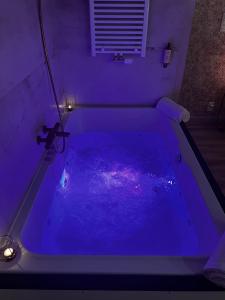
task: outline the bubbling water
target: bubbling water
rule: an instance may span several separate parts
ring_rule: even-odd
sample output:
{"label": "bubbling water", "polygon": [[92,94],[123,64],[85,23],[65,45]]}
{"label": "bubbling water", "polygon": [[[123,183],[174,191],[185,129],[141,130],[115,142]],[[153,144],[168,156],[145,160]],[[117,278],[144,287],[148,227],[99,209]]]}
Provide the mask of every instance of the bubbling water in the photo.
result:
{"label": "bubbling water", "polygon": [[44,234],[43,247],[50,246],[56,252],[84,254],[124,254],[172,253],[196,247],[196,237],[190,224],[188,215],[173,168],[174,159],[164,152],[165,147],[161,138],[157,134],[136,132],[128,133],[89,133],[78,136],[69,150],[63,172],[55,193]]}

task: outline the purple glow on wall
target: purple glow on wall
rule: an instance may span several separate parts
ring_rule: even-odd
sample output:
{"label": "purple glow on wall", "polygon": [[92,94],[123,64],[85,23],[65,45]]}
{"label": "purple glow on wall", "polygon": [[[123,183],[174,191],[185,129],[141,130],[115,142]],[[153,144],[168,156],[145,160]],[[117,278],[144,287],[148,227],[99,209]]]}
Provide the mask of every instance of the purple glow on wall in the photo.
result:
{"label": "purple glow on wall", "polygon": [[0,55],[0,89],[1,117],[0,138],[0,159],[1,163],[0,172],[0,235],[6,234],[8,229],[16,214],[20,204],[31,182],[42,155],[43,149],[37,146],[35,142],[35,138],[38,131],[44,123],[50,126],[56,119],[55,109],[51,108],[52,102],[52,98],[45,65],[44,65],[40,40],[40,34],[38,24],[36,2],[29,2],[22,0],[14,3],[7,1],[1,1],[0,6],[0,19],[2,19],[0,37],[1,48]]}
{"label": "purple glow on wall", "polygon": [[[175,94],[179,91],[188,40],[194,1],[179,0],[163,1],[165,0],[152,1],[150,15],[149,45],[158,49],[172,38],[178,50],[174,61],[174,65],[165,72],[161,67],[158,51],[149,50],[146,59],[138,58],[130,65],[112,63],[112,56],[104,58],[100,56],[92,59],[90,52],[90,41],[88,1],[79,0],[77,1],[69,0],[65,2],[58,0],[44,1],[44,20],[47,43],[56,86],[62,103],[66,94],[76,98],[76,103],[93,103],[137,105],[154,103],[160,96]],[[41,45],[36,3],[21,0],[13,5],[6,1],[1,2],[0,16],[3,30],[0,35],[2,48],[1,55],[0,90],[1,106],[0,151],[1,163],[0,178],[2,183],[0,191],[0,211],[5,213],[0,219],[0,231],[4,234],[14,217],[25,192],[31,181],[42,154],[42,149],[37,147],[34,141],[38,131],[42,125],[52,126],[56,120],[55,108],[52,97],[43,57],[43,50]],[[104,171],[105,181],[107,176],[111,178],[111,182],[127,181],[126,172],[131,172],[130,177],[138,175],[138,170],[131,170],[127,168],[116,174],[106,172],[114,172],[115,170]],[[141,187],[137,181],[134,191],[141,192]],[[11,189],[13,179],[15,188]]]}
{"label": "purple glow on wall", "polygon": [[[53,44],[49,43],[52,48],[53,53],[55,54],[52,61],[56,72],[58,82],[61,87],[62,93],[75,95],[78,104],[104,104],[131,105],[154,104],[161,96],[176,96],[179,92],[183,74],[189,35],[191,27],[192,16],[194,9],[195,0],[175,0],[167,1],[163,0],[151,1],[150,6],[149,27],[146,58],[139,58],[135,56],[126,56],[133,60],[133,64],[114,63],[111,55],[100,55],[96,57],[91,57],[89,15],[88,1],[79,0],[75,1],[69,1],[69,5],[65,6],[60,1],[46,2],[46,9],[49,13],[47,21]],[[167,44],[170,40],[176,50],[174,55],[173,62],[167,69],[163,69],[161,61],[162,50]],[[79,35],[75,34],[79,31]]]}

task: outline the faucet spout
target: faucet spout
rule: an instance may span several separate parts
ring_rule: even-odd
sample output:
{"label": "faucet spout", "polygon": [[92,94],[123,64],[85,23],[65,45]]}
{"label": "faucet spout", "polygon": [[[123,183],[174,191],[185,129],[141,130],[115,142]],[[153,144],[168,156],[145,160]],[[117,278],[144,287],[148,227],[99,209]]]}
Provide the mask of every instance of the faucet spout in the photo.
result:
{"label": "faucet spout", "polygon": [[61,137],[69,137],[70,133],[68,132],[56,132],[56,136]]}
{"label": "faucet spout", "polygon": [[44,138],[40,136],[37,136],[36,140],[38,144],[45,143],[47,142],[47,138]]}
{"label": "faucet spout", "polygon": [[53,128],[49,128],[45,126],[43,126],[43,133],[47,134],[47,137],[42,138],[44,137],[37,136],[37,142],[38,144],[45,143],[45,147],[48,151],[52,146],[56,137],[61,137],[66,138],[64,137],[69,137],[70,133],[69,132],[59,131],[60,125],[61,124],[57,122],[54,126]]}

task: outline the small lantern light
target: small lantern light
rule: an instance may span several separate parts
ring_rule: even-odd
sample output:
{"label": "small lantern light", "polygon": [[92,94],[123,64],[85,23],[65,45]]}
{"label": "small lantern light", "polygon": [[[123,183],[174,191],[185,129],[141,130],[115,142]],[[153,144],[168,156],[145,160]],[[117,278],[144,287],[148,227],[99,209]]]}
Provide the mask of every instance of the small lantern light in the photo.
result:
{"label": "small lantern light", "polygon": [[3,253],[4,257],[8,260],[9,259],[11,259],[15,256],[16,252],[13,248],[6,248]]}
{"label": "small lantern light", "polygon": [[11,260],[16,257],[18,245],[17,244],[11,237],[6,235],[7,236],[4,236],[0,237],[0,261],[4,261],[6,262]]}
{"label": "small lantern light", "polygon": [[68,104],[67,106],[67,110],[71,112],[73,109],[73,108],[72,104]]}
{"label": "small lantern light", "polygon": [[65,100],[64,104],[64,108],[66,112],[72,112],[75,108],[75,97],[72,95],[68,95]]}

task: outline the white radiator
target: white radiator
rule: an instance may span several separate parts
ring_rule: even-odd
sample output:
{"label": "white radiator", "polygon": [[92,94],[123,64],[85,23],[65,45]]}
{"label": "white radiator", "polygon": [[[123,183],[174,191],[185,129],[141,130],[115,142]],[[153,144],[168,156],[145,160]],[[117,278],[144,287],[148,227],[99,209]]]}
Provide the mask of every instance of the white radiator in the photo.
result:
{"label": "white radiator", "polygon": [[116,55],[131,54],[136,54],[145,57],[148,24],[149,0],[89,0],[90,8],[91,41],[92,51],[92,55],[95,56],[99,53],[112,53]]}

